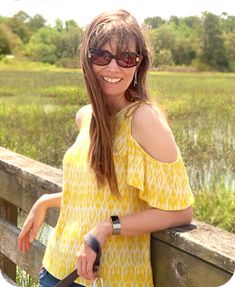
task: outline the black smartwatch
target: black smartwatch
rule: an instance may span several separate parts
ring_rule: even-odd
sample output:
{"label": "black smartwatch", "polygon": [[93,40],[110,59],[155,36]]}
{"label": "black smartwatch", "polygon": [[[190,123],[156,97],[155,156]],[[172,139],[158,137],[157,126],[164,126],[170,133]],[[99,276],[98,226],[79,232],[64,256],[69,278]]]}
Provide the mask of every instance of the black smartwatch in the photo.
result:
{"label": "black smartwatch", "polygon": [[120,235],[121,229],[121,225],[119,217],[117,215],[113,215],[111,216],[110,217],[110,222],[111,220],[113,230],[112,235]]}

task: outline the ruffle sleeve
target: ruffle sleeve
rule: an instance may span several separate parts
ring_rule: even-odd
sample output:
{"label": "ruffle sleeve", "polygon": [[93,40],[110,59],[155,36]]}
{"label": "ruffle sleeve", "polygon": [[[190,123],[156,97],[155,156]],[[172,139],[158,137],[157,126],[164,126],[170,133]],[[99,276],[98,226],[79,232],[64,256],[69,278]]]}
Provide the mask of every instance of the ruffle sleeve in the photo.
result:
{"label": "ruffle sleeve", "polygon": [[189,183],[188,176],[180,153],[176,161],[169,163],[161,162],[150,156],[135,140],[130,134],[128,141],[127,184],[131,185],[139,190],[139,198],[147,202],[150,206],[164,210],[182,210],[194,204],[194,198]]}

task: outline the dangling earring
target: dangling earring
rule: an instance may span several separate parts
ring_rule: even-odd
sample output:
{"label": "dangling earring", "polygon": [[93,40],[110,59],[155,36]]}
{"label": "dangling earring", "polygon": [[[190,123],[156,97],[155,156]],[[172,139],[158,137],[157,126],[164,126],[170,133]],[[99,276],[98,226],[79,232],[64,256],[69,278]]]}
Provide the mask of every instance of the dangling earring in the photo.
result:
{"label": "dangling earring", "polygon": [[137,86],[138,83],[137,78],[137,69],[134,74],[134,86]]}

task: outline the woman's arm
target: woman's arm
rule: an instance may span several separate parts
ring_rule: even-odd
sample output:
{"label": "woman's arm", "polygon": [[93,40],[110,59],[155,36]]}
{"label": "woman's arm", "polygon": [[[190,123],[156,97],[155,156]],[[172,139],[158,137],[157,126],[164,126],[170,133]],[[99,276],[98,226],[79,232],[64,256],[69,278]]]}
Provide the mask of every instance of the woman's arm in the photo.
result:
{"label": "woman's arm", "polygon": [[60,208],[61,204],[62,191],[57,193],[47,194],[42,195],[38,200],[38,203],[42,205],[47,209],[53,207],[55,207]]}
{"label": "woman's arm", "polygon": [[[150,208],[138,213],[133,214],[119,217],[121,225],[121,231],[120,235],[125,236],[130,236],[141,235],[150,233],[178,226],[186,225],[191,223],[192,219],[193,210],[191,206],[183,210],[175,211],[168,211],[162,210],[155,208]],[[112,235],[112,225],[111,221],[107,220],[108,221],[101,222],[92,230],[92,234],[96,237],[102,246],[104,244],[108,236]]]}
{"label": "woman's arm", "polygon": [[120,217],[121,227],[121,235],[127,236],[138,235],[149,233],[166,229],[173,227],[190,224],[192,220],[192,208],[191,206],[183,210],[177,211],[166,211],[154,208],[148,209],[142,212],[131,215]]}
{"label": "woman's arm", "polygon": [[[183,210],[175,211],[166,211],[155,208],[150,208],[138,213],[120,217],[121,229],[120,236],[134,236],[152,233],[153,232],[167,229],[168,228],[190,224],[192,219],[192,208],[191,206]],[[77,264],[78,274],[88,280],[94,280],[97,275],[93,274],[92,269],[93,264],[95,260],[96,255],[93,250],[84,243],[81,247],[78,253],[78,257]],[[108,237],[112,236],[112,224],[110,220],[98,223],[90,232],[99,241],[101,248],[102,248],[108,238]]]}
{"label": "woman's arm", "polygon": [[28,251],[30,247],[30,243],[35,239],[39,229],[43,223],[45,218],[46,213],[48,208],[52,207],[56,207],[60,208],[61,202],[61,198],[62,192],[58,192],[60,193],[46,194],[42,195],[35,203],[31,209],[25,221],[18,238],[18,249],[23,252],[24,252]]}

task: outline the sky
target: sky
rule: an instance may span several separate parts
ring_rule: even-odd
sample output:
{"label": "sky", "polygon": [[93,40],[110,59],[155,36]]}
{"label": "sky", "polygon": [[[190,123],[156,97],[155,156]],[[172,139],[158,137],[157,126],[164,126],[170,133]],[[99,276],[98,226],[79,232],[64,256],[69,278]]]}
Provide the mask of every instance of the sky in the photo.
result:
{"label": "sky", "polygon": [[28,15],[33,16],[40,13],[48,22],[46,23],[53,25],[56,19],[60,18],[63,21],[73,19],[82,27],[86,26],[95,16],[104,11],[118,8],[122,8],[127,10],[135,16],[139,23],[143,23],[144,19],[148,17],[160,16],[164,19],[168,19],[172,15],[180,17],[197,15],[200,16],[202,12],[207,11],[219,15],[224,12],[235,16],[235,0],[153,0],[81,0],[83,1],[75,0],[0,0],[0,16],[12,16],[16,13],[21,10],[25,11]]}

